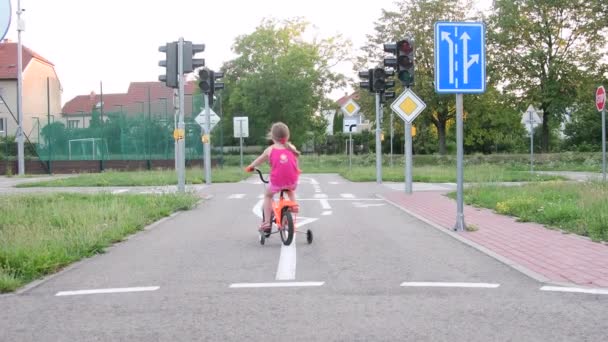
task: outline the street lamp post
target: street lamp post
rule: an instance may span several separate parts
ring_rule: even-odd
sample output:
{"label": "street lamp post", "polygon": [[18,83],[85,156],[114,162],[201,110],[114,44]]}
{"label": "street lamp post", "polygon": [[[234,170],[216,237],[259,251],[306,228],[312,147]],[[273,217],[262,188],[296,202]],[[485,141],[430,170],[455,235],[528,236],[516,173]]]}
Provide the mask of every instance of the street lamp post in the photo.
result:
{"label": "street lamp post", "polygon": [[17,3],[18,10],[17,11],[17,24],[18,38],[17,61],[17,103],[18,125],[17,135],[18,153],[18,175],[25,175],[24,154],[24,144],[23,121],[22,95],[23,90],[22,59],[22,51],[21,32],[24,31],[24,24],[21,19],[21,15],[24,10],[22,10],[20,0],[18,0]]}

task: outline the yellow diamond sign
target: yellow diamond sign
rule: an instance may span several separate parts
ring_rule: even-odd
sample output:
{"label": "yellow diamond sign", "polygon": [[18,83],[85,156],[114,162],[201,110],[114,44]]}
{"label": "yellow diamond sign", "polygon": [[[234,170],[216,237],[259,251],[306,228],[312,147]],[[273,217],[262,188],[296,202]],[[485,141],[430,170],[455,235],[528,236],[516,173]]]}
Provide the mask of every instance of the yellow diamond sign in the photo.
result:
{"label": "yellow diamond sign", "polygon": [[426,104],[410,89],[408,88],[391,104],[391,109],[405,121],[410,123],[426,108]]}
{"label": "yellow diamond sign", "polygon": [[350,99],[340,108],[345,115],[350,116],[354,115],[358,113],[360,109],[360,107],[354,100]]}

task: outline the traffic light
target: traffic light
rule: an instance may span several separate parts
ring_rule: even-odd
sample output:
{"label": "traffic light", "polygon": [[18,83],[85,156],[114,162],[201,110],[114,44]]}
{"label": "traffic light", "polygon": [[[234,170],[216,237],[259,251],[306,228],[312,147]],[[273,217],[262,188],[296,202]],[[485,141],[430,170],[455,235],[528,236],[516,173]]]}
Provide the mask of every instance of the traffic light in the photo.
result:
{"label": "traffic light", "polygon": [[194,44],[189,41],[184,41],[183,50],[183,73],[189,73],[197,69],[205,66],[205,59],[198,59],[194,58],[195,55],[204,51],[206,46],[203,44]]}
{"label": "traffic light", "polygon": [[204,94],[209,94],[211,90],[212,86],[212,80],[211,82],[212,77],[211,72],[212,71],[207,68],[203,68],[198,71],[199,81],[199,87]]}
{"label": "traffic light", "polygon": [[412,39],[407,39],[396,42],[397,54],[397,77],[405,87],[410,87],[414,84],[415,58],[414,59],[415,48],[414,43]]}
{"label": "traffic light", "polygon": [[216,80],[221,78],[225,75],[224,74],[223,72],[216,72],[212,70],[210,70],[210,80],[211,80],[209,96],[209,103],[211,107],[213,105],[213,101],[214,95],[215,90],[220,90],[224,89],[224,83],[222,82],[217,82]]}
{"label": "traffic light", "polygon": [[373,69],[370,69],[366,71],[360,71],[358,75],[363,80],[367,80],[365,81],[360,82],[360,86],[361,88],[369,90],[370,92],[374,92],[373,83]]}
{"label": "traffic light", "polygon": [[178,46],[177,42],[171,42],[159,47],[159,52],[165,53],[165,60],[159,61],[159,66],[166,68],[166,75],[159,75],[159,81],[164,82],[167,87],[174,88],[178,88],[178,70],[177,66],[178,62]]}

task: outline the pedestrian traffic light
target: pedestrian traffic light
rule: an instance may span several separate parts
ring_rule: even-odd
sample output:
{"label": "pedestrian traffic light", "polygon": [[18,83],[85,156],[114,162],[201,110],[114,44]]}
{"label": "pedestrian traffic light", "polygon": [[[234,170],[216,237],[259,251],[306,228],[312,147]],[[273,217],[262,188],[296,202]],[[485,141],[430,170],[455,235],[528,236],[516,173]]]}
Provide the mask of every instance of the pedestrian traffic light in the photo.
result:
{"label": "pedestrian traffic light", "polygon": [[212,80],[211,82],[212,77],[211,72],[212,71],[207,68],[203,68],[198,71],[199,81],[199,87],[204,94],[209,94],[211,90],[212,86]]}
{"label": "pedestrian traffic light", "polygon": [[165,53],[165,60],[161,60],[158,65],[166,68],[166,75],[159,75],[159,81],[164,82],[167,87],[174,88],[178,88],[178,70],[177,66],[178,62],[178,46],[177,42],[171,42],[159,47],[159,52]]}
{"label": "pedestrian traffic light", "polygon": [[371,92],[373,92],[373,69],[371,69],[364,71],[360,71],[358,75],[361,79],[366,81],[359,82],[361,83],[359,84],[361,88],[369,90]]}
{"label": "pedestrian traffic light", "polygon": [[374,92],[379,93],[380,93],[384,92],[386,84],[386,73],[384,69],[379,67],[373,70],[373,74],[372,77],[373,81],[372,83]]}
{"label": "pedestrian traffic light", "polygon": [[194,44],[189,41],[185,41],[183,47],[183,73],[189,73],[199,68],[204,67],[205,63],[205,59],[198,59],[194,58],[195,55],[204,51],[206,46],[203,44]]}
{"label": "pedestrian traffic light", "polygon": [[[394,99],[395,97],[395,92],[393,91],[388,91],[383,93],[383,101],[386,102],[391,99]],[[394,81],[390,81],[393,82],[394,85]]]}
{"label": "pedestrian traffic light", "polygon": [[398,78],[404,86],[409,88],[414,84],[415,58],[414,59],[415,48],[414,43],[412,39],[404,39],[406,40],[401,40],[396,43],[397,53],[397,74]]}

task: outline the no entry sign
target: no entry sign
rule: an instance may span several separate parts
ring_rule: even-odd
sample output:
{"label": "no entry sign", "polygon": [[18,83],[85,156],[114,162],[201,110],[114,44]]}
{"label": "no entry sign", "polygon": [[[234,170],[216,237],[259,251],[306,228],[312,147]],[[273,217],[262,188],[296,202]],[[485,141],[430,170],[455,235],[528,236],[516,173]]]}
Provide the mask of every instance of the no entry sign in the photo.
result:
{"label": "no entry sign", "polygon": [[605,107],[606,97],[606,92],[603,86],[601,86],[597,88],[596,93],[596,106],[598,111],[602,111]]}

